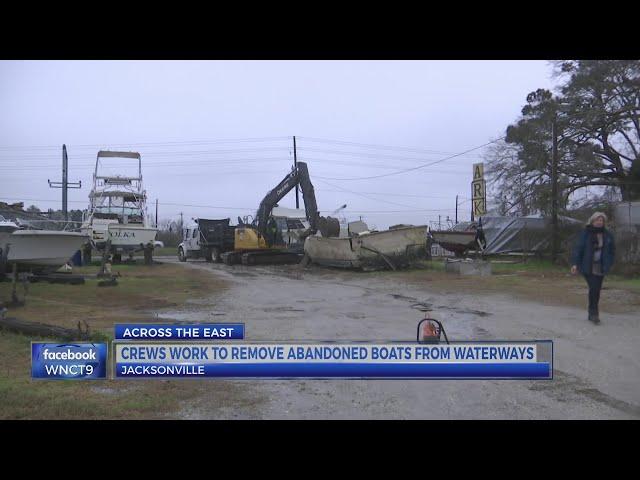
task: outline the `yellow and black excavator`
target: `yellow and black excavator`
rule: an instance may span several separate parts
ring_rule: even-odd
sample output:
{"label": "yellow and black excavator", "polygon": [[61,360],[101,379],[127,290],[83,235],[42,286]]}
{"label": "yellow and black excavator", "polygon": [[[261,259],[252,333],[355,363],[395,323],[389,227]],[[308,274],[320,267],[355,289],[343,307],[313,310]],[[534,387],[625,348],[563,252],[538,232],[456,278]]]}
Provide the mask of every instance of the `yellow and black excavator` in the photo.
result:
{"label": "yellow and black excavator", "polygon": [[271,215],[273,209],[283,197],[293,189],[296,185],[300,186],[303,196],[306,217],[310,226],[300,237],[302,243],[306,237],[320,231],[321,235],[327,237],[338,237],[340,229],[339,222],[336,218],[319,216],[315,194],[306,163],[298,162],[287,176],[273,189],[264,197],[251,224],[244,222],[239,218],[239,224],[235,227],[234,238],[234,250],[222,254],[221,259],[225,264],[230,265],[241,263],[245,265],[298,263],[303,258],[299,248],[294,249],[284,244],[275,219]]}

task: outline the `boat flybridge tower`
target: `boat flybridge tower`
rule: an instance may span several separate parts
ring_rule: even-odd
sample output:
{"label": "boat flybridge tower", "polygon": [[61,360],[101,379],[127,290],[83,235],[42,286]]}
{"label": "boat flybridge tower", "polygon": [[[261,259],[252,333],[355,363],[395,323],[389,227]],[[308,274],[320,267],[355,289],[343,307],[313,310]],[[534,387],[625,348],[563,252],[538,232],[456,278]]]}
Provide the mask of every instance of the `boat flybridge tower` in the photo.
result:
{"label": "boat flybridge tower", "polygon": [[[94,176],[94,185],[90,195],[90,210],[96,218],[121,218],[123,223],[142,223],[146,214],[146,193],[142,188],[141,155],[136,152],[123,152],[101,151],[98,152]],[[137,176],[109,175],[104,175],[99,172],[101,159],[107,157],[126,158],[137,159]]]}
{"label": "boat flybridge tower", "polygon": [[[101,151],[97,155],[96,165],[93,177],[93,187],[89,195],[90,205],[83,223],[83,228],[90,234],[92,246],[99,251],[104,251],[107,246],[114,255],[114,260],[119,261],[121,253],[126,252],[132,257],[134,252],[148,249],[155,239],[157,230],[151,223],[147,213],[146,200],[146,192],[143,188],[142,177],[141,155],[136,152]],[[109,158],[130,159],[137,161],[137,168],[127,168],[128,174],[112,173],[115,162],[104,161]]]}

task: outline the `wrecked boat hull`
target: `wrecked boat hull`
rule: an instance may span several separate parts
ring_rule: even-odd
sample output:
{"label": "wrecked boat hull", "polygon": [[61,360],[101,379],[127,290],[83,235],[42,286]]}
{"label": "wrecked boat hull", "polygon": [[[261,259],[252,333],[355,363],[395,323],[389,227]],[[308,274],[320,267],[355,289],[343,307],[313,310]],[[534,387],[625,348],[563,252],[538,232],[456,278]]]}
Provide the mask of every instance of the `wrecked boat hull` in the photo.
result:
{"label": "wrecked boat hull", "polygon": [[461,256],[470,249],[476,248],[476,232],[460,231],[449,231],[432,231],[431,234],[434,242],[438,244],[444,249],[454,253],[459,256]]}
{"label": "wrecked boat hull", "polygon": [[[313,263],[324,266],[347,268],[387,267],[396,268],[404,265],[411,260],[424,254],[426,247],[426,226],[419,226],[369,233],[349,238],[329,238],[318,236],[311,236],[306,239],[304,247],[305,252]],[[389,261],[394,266],[388,265]]]}

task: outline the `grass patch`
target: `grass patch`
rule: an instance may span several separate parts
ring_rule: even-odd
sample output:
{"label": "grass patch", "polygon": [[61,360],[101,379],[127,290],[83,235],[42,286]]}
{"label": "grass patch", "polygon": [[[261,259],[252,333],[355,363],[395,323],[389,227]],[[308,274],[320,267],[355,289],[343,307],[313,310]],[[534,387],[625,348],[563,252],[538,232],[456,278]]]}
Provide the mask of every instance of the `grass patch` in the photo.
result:
{"label": "grass patch", "polygon": [[[198,397],[206,387],[202,382],[187,380],[116,381],[112,380],[84,381],[67,381],[31,380],[31,341],[56,341],[56,339],[33,338],[0,330],[0,419],[123,419],[162,418],[180,408],[181,402]],[[224,288],[225,284],[205,271],[186,269],[178,265],[160,264],[149,265],[114,265],[113,272],[121,272],[117,287],[97,287],[97,279],[87,279],[84,285],[70,285],[39,283],[29,284],[25,307],[10,309],[9,315],[24,320],[58,325],[75,329],[78,320],[86,319],[92,330],[92,340],[106,342],[112,339],[113,323],[131,321],[140,322],[156,320],[146,311],[168,307],[178,307],[190,298],[202,298]],[[9,300],[11,289],[10,282],[2,282],[0,286],[0,300]],[[92,265],[74,269],[74,273],[96,274],[99,267]],[[23,287],[18,285],[18,295],[22,299]]]}
{"label": "grass patch", "polygon": [[549,274],[566,274],[569,270],[569,268],[565,266],[555,265],[549,260],[530,259],[525,262],[523,260],[516,263],[507,263],[507,260],[496,259],[495,261],[491,261],[492,265],[492,271],[494,274],[511,273],[518,273]]}
{"label": "grass patch", "polygon": [[[200,393],[203,386],[194,381],[151,381],[131,382],[110,380],[84,381],[66,381],[32,380],[30,376],[30,343],[32,339],[22,335],[0,332],[0,351],[2,355],[0,366],[0,419],[123,419],[162,418],[166,413],[178,409],[182,401],[194,398]],[[41,342],[48,339],[33,339]]]}
{"label": "grass patch", "polygon": [[[457,292],[481,296],[490,295],[503,295],[518,299],[556,306],[571,306],[585,309],[587,298],[587,286],[581,275],[571,276],[568,267],[554,265],[548,260],[531,259],[525,263],[504,263],[492,260],[492,276],[484,277],[459,275],[444,272],[444,261],[434,259],[431,264],[421,268],[394,272],[382,271],[375,274],[385,276],[392,276],[413,285],[423,286],[431,291],[446,293]],[[617,275],[609,275],[605,278],[601,300],[602,311],[616,313],[632,313],[640,310],[640,278],[628,278]]]}
{"label": "grass patch", "polygon": [[616,287],[620,288],[624,288],[635,291],[640,291],[640,277],[634,278],[628,278],[623,276],[615,275],[610,275],[605,281],[609,284]]}
{"label": "grass patch", "polygon": [[[88,277],[83,285],[51,284],[40,282],[27,285],[26,306],[13,310],[10,314],[23,320],[40,322],[74,328],[79,320],[86,320],[93,331],[111,330],[113,323],[127,321],[143,321],[150,318],[148,311],[179,306],[190,298],[200,298],[225,287],[224,283],[202,270],[187,270],[181,266],[168,264],[156,264],[149,266],[140,264],[130,265],[113,265],[112,272],[122,275],[118,278],[118,285],[114,287],[98,287],[98,279]],[[11,284],[3,281],[0,285],[0,300],[9,300],[11,293]],[[75,273],[80,273],[90,275],[98,272],[99,266],[91,265],[73,269]],[[21,299],[24,294],[23,286],[18,285],[18,295]]]}
{"label": "grass patch", "polygon": [[173,256],[177,257],[178,248],[176,247],[164,247],[160,248],[155,248],[153,254],[155,256]]}

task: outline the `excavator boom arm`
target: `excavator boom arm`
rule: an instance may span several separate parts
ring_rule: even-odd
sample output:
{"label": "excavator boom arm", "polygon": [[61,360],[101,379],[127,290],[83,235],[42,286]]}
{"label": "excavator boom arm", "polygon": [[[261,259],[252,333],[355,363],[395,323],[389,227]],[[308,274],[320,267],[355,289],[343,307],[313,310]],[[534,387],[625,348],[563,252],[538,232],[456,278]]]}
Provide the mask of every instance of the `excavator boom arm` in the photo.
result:
{"label": "excavator boom arm", "polygon": [[300,185],[302,191],[305,208],[306,217],[310,225],[309,234],[315,234],[317,231],[322,220],[318,211],[314,188],[309,175],[307,164],[303,162],[298,162],[296,168],[290,173],[273,189],[266,195],[260,204],[256,217],[255,224],[259,232],[263,235],[265,235],[269,218],[273,209],[278,203],[285,196],[297,185]]}

